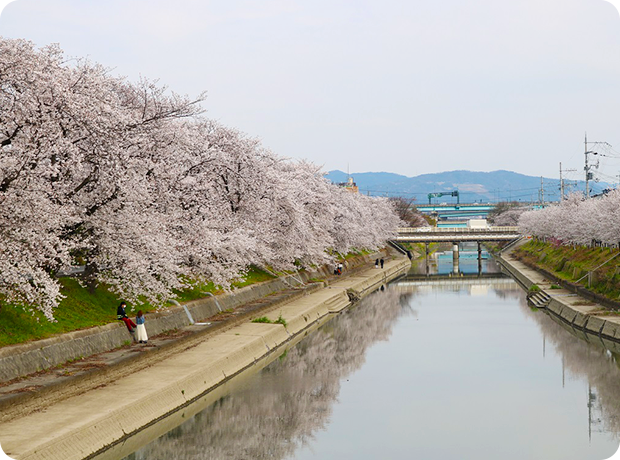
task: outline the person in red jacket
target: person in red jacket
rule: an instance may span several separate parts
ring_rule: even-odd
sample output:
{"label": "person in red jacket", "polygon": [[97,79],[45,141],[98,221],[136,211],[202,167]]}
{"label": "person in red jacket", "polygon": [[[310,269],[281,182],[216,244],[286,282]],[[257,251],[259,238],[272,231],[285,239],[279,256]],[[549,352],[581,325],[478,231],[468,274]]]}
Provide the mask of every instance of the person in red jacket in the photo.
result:
{"label": "person in red jacket", "polygon": [[[117,319],[123,321],[131,335],[134,336],[136,325],[126,314],[125,310],[126,306],[126,302],[122,301],[117,309]],[[135,336],[134,339],[135,341]]]}

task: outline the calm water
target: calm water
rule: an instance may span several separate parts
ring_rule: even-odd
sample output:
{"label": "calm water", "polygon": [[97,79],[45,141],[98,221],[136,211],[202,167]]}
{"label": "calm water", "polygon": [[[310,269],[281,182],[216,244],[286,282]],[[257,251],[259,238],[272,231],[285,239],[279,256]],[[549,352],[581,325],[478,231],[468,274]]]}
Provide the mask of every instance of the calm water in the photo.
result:
{"label": "calm water", "polygon": [[483,277],[476,277],[479,263],[466,255],[451,278],[432,275],[454,271],[451,254],[439,255],[429,267],[430,278],[415,276],[426,271],[424,265],[321,327],[260,372],[239,379],[220,391],[217,401],[192,416],[191,407],[176,417],[180,425],[144,446],[147,439],[127,442],[138,450],[126,459],[152,459],[387,459],[466,460],[470,459],[597,460],[609,457],[618,449],[620,428],[620,373],[616,349],[607,350],[600,340],[571,332],[543,313],[531,311],[520,288],[509,278],[502,278],[492,260],[482,261]]}

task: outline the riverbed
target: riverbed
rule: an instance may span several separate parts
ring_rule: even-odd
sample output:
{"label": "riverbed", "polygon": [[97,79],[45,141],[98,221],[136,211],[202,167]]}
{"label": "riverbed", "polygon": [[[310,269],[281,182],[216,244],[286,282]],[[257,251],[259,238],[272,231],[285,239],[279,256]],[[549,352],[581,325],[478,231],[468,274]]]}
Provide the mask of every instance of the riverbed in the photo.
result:
{"label": "riverbed", "polygon": [[140,439],[128,440],[125,446],[136,446],[126,460],[159,459],[367,459],[482,460],[491,459],[598,460],[610,457],[618,448],[620,429],[620,372],[617,354],[596,341],[595,337],[577,336],[543,312],[529,309],[522,289],[510,278],[504,276],[487,253],[479,264],[476,256],[462,252],[457,268],[448,251],[415,266],[409,274],[330,320],[298,343],[283,350],[277,359],[264,367],[242,375],[203,400],[146,431]]}

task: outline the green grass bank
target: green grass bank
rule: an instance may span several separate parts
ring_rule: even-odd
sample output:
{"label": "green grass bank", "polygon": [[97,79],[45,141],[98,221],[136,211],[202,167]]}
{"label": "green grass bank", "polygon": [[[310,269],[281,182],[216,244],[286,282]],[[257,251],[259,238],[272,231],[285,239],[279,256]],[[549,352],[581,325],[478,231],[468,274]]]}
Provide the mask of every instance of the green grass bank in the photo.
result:
{"label": "green grass bank", "polygon": [[561,280],[580,285],[595,293],[613,301],[620,301],[620,254],[618,248],[594,248],[579,246],[559,246],[537,240],[532,240],[515,250],[514,255],[527,264],[537,266],[554,275]]}
{"label": "green grass bank", "polygon": [[[0,347],[47,338],[55,335],[106,324],[116,321],[116,310],[120,300],[118,296],[110,291],[104,286],[99,286],[92,292],[79,284],[77,280],[72,278],[59,278],[64,298],[54,313],[57,322],[49,322],[39,311],[29,312],[20,306],[3,303],[0,308]],[[208,283],[177,293],[177,302],[186,302],[205,297],[205,292],[216,294],[222,291],[212,283]],[[256,267],[252,267],[240,282],[233,283],[233,287],[238,288],[257,283],[274,279],[274,276]],[[149,304],[134,305],[128,304],[128,316],[134,316],[138,308],[146,312],[153,311],[157,308]]]}

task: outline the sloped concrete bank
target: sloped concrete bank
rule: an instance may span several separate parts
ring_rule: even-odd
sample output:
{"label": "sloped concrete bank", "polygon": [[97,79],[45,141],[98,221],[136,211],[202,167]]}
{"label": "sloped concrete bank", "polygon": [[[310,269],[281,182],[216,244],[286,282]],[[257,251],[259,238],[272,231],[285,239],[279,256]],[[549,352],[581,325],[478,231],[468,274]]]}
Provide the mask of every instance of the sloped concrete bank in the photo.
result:
{"label": "sloped concrete bank", "polygon": [[270,354],[277,353],[278,348],[304,333],[314,324],[351,305],[351,298],[362,297],[376,290],[383,284],[406,272],[410,264],[406,259],[389,260],[384,269],[368,269],[334,282],[327,287],[279,306],[265,315],[272,320],[282,317],[287,325],[245,322],[220,333],[207,337],[203,342],[168,359],[107,385],[62,401],[47,408],[45,412],[37,412],[0,424],[0,443],[7,454],[15,459],[78,460],[90,457],[180,408],[194,401]]}
{"label": "sloped concrete bank", "polygon": [[324,287],[324,283],[312,283],[301,289],[281,291],[264,299],[260,299],[261,306],[242,313],[235,312],[234,317],[213,324],[209,323],[179,329],[171,336],[151,337],[149,347],[131,347],[95,355],[63,366],[59,369],[40,374],[31,375],[14,381],[0,387],[0,422],[6,421],[25,416],[32,412],[41,410],[64,399],[75,396],[148,367],[173,355],[187,349],[204,340],[207,335],[219,333],[259,316],[264,313]]}
{"label": "sloped concrete bank", "polygon": [[557,284],[548,275],[528,266],[514,257],[511,250],[496,255],[496,259],[507,273],[517,280],[527,291],[532,285],[537,285],[550,299],[546,308],[548,312],[575,329],[593,334],[605,339],[620,342],[620,317],[614,312],[602,305],[583,298],[575,293],[563,288],[557,289]]}
{"label": "sloped concrete bank", "polygon": [[[73,332],[42,340],[0,348],[0,383],[50,368],[66,362],[121,347],[131,338],[123,324],[118,322]],[[218,295],[217,299],[210,297],[189,302],[185,305],[196,322],[212,316],[219,312],[218,303],[222,310],[233,308],[300,284],[299,279],[305,283],[312,278],[322,278],[329,274],[329,267],[323,267],[315,271],[307,271],[294,275],[241,288],[228,294]],[[160,312],[147,314],[148,330],[151,336],[190,325],[189,319],[184,309],[180,307],[173,307]],[[356,257],[347,261],[348,269],[354,269],[369,264],[377,258],[386,257],[385,251],[363,256]],[[117,305],[110,305],[110,314],[115,315]]]}

